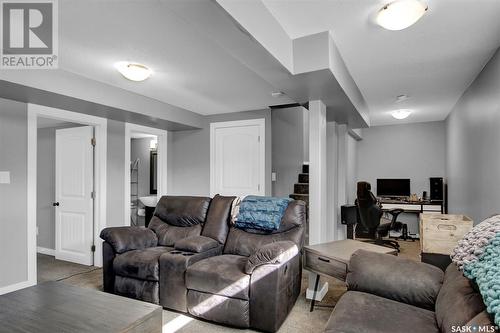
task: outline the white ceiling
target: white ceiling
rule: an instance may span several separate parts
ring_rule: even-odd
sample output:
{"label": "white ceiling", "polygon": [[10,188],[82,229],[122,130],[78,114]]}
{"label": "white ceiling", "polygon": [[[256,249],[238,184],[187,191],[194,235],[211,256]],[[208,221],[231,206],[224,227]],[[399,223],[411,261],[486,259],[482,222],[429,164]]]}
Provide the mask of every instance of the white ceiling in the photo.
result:
{"label": "white ceiling", "polygon": [[[292,39],[326,31],[330,31],[347,67],[366,100],[370,113],[371,125],[442,120],[447,116],[457,101],[500,45],[500,0],[427,0],[429,10],[420,21],[410,28],[400,31],[388,31],[374,24],[374,14],[388,1],[376,0],[354,1],[350,0],[262,0],[268,9]],[[390,111],[399,108],[414,108],[414,113],[404,121],[395,120],[390,115]],[[410,98],[404,102],[396,103],[396,95],[407,94]]]}
{"label": "white ceiling", "polygon": [[[205,35],[203,30],[198,29],[177,15],[171,7],[181,0],[155,1],[127,0],[67,0],[59,2],[59,29],[60,69],[67,71],[124,89],[204,115],[266,108],[270,105],[294,103],[289,97],[272,98],[270,93],[277,89],[256,74],[244,64],[233,57],[215,42]],[[113,63],[125,60],[136,61],[151,67],[154,73],[150,79],[139,83],[126,80],[114,69]]]}

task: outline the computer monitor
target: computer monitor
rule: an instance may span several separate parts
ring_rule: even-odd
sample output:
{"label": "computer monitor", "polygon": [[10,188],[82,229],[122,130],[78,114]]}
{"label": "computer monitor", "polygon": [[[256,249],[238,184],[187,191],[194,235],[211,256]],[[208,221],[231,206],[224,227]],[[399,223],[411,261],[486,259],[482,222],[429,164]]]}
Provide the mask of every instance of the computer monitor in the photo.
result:
{"label": "computer monitor", "polygon": [[377,196],[384,197],[393,197],[406,196],[410,196],[411,193],[410,188],[410,179],[377,179]]}

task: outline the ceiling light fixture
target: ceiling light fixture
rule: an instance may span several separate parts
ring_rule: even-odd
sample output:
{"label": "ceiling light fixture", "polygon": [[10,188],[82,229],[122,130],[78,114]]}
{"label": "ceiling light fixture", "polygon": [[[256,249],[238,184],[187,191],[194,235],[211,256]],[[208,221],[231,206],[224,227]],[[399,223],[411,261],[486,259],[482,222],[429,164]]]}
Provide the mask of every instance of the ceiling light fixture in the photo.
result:
{"label": "ceiling light fixture", "polygon": [[271,95],[272,97],[276,98],[283,97],[285,94],[283,92],[279,91],[274,91],[276,92],[272,92]]}
{"label": "ceiling light fixture", "polygon": [[409,96],[405,94],[400,94],[402,95],[398,95],[396,98],[396,101],[397,103],[405,101],[410,98],[409,97]]}
{"label": "ceiling light fixture", "polygon": [[143,81],[150,77],[153,71],[148,67],[142,64],[138,63],[122,61],[115,64],[115,68],[126,78],[132,81]]}
{"label": "ceiling light fixture", "polygon": [[396,119],[401,120],[407,118],[412,112],[411,110],[407,109],[399,109],[391,112],[391,115]]}
{"label": "ceiling light fixture", "polygon": [[388,30],[402,30],[409,27],[417,22],[425,13],[428,10],[428,6],[419,0],[397,0],[384,6],[378,13],[376,20],[377,24]]}

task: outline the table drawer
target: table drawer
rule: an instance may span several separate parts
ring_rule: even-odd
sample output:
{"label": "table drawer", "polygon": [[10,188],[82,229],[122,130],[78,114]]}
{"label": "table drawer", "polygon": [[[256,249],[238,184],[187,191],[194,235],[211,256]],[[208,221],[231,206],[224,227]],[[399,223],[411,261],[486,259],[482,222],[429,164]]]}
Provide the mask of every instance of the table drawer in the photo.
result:
{"label": "table drawer", "polygon": [[304,258],[304,267],[307,271],[307,269],[343,280],[345,280],[347,273],[347,264],[333,259],[310,252],[306,251]]}

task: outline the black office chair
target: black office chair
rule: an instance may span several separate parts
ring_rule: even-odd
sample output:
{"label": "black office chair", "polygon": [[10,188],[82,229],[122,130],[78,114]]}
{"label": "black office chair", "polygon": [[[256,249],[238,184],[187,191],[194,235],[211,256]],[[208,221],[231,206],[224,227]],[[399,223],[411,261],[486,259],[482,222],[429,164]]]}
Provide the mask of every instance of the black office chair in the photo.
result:
{"label": "black office chair", "polygon": [[399,252],[401,247],[397,241],[383,238],[388,236],[391,230],[400,231],[403,225],[399,222],[397,220],[398,215],[402,213],[403,209],[395,209],[387,211],[392,217],[391,219],[384,219],[382,209],[376,198],[371,191],[371,187],[370,183],[362,181],[357,183],[357,197],[356,204],[358,208],[360,225],[356,226],[364,228],[369,238],[371,238],[365,242],[370,242],[375,244],[394,248]]}

